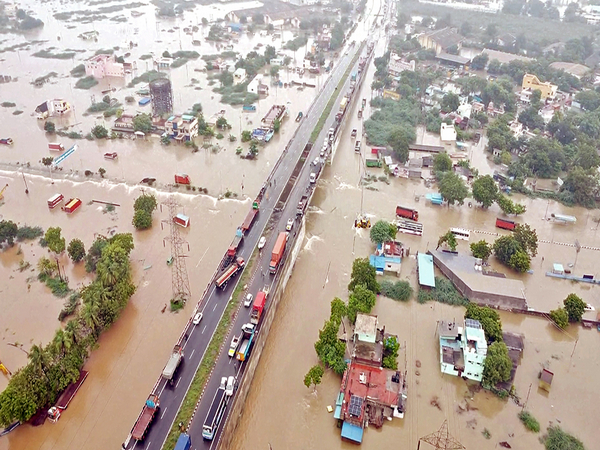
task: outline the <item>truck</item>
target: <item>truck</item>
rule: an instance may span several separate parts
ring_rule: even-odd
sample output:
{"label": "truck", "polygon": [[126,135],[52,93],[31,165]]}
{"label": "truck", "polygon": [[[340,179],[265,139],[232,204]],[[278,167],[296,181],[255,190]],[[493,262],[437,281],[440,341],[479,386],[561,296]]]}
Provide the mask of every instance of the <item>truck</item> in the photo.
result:
{"label": "truck", "polygon": [[138,441],[143,439],[154,417],[159,409],[159,397],[155,394],[150,394],[148,398],[145,403],[144,407],[137,420],[135,424],[131,433],[132,438]]}
{"label": "truck", "polygon": [[58,152],[66,150],[65,149],[62,143],[49,143],[48,146],[49,150],[52,151],[58,151]]}
{"label": "truck", "polygon": [[78,198],[71,198],[66,204],[65,206],[61,208],[64,211],[69,214],[70,214],[74,212],[82,205],[82,201]]}
{"label": "truck", "polygon": [[189,435],[185,433],[181,433],[174,448],[174,450],[189,450],[191,447],[191,439]]}
{"label": "truck", "polygon": [[189,175],[188,175],[184,173],[177,173],[179,174],[175,174],[174,179],[176,184],[180,184],[189,185],[191,182]]}
{"label": "truck", "polygon": [[296,212],[297,216],[300,216],[304,214],[307,204],[308,200],[308,196],[307,195],[303,195],[300,200],[297,207],[297,211]]}
{"label": "truck", "polygon": [[176,371],[184,357],[183,348],[178,344],[174,346],[171,356],[164,368],[162,373],[162,377],[172,384],[175,378],[174,375]]}
{"label": "truck", "polygon": [[237,228],[235,236],[229,247],[227,251],[227,256],[232,257],[236,255],[239,247],[243,239],[244,234],[241,228]]}
{"label": "truck", "polygon": [[259,211],[258,207],[253,207],[248,213],[241,227],[242,232],[245,233],[251,228],[254,221]]}
{"label": "truck", "polygon": [[242,340],[241,344],[238,349],[236,355],[236,359],[240,361],[246,361],[249,354],[250,348],[254,337],[255,331],[255,325],[248,323],[242,326]]}
{"label": "truck", "polygon": [[418,221],[418,211],[417,211],[413,209],[397,205],[396,210],[396,216],[410,219],[416,221]]}
{"label": "truck", "polygon": [[52,196],[52,197],[47,200],[48,207],[51,209],[55,208],[57,206],[63,201],[64,197],[62,194],[59,193]]}
{"label": "truck", "polygon": [[256,106],[254,105],[243,105],[243,111],[250,112],[256,111]]}
{"label": "truck", "polygon": [[228,353],[228,357],[232,357],[235,355],[241,340],[242,336],[241,334],[238,336],[233,336]]}
{"label": "truck", "polygon": [[250,323],[257,325],[259,324],[266,302],[266,294],[264,291],[260,291],[256,296],[253,304],[250,316]]}
{"label": "truck", "polygon": [[238,257],[235,261],[230,264],[225,270],[215,281],[217,288],[224,289],[231,278],[232,278],[244,267],[245,263],[244,258]]}
{"label": "truck", "polygon": [[269,267],[271,274],[275,274],[283,257],[287,241],[287,232],[280,232],[273,248],[272,255]]}
{"label": "truck", "polygon": [[515,229],[516,225],[515,221],[511,221],[506,219],[497,218],[496,221],[496,227],[512,231]]}
{"label": "truck", "polygon": [[226,408],[229,397],[225,395],[225,385],[221,383],[221,386],[217,389],[203,426],[202,433],[203,438],[207,440],[212,440],[217,430]]}

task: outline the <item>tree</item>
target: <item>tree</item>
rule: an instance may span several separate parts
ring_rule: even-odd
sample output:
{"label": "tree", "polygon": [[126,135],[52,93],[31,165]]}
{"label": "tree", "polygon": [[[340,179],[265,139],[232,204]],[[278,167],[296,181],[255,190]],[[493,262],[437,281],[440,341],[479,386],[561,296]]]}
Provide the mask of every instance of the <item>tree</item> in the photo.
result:
{"label": "tree", "polygon": [[583,444],[580,440],[564,431],[558,426],[549,426],[547,434],[543,437],[543,441],[546,450],[586,450]]}
{"label": "tree", "polygon": [[100,173],[101,178],[104,178],[104,176],[106,173],[106,169],[105,169],[101,167],[98,170],[99,175]]}
{"label": "tree", "polygon": [[457,247],[457,243],[456,238],[452,231],[448,230],[448,232],[443,235],[440,236],[438,240],[436,250],[443,244],[446,243],[450,249],[451,251],[455,251]]}
{"label": "tree", "polygon": [[497,198],[498,194],[498,188],[491,175],[484,175],[486,176],[479,177],[473,182],[472,189],[473,198],[478,202],[481,203],[484,208],[489,208]]}
{"label": "tree", "polygon": [[249,148],[249,153],[251,156],[253,158],[257,156],[259,152],[258,146],[256,142],[254,141],[252,141]]}
{"label": "tree", "polygon": [[337,297],[332,300],[331,305],[331,310],[330,314],[331,320],[336,320],[341,323],[342,318],[347,315],[347,309],[346,304],[339,298]]}
{"label": "tree", "polygon": [[469,191],[465,183],[458,175],[453,172],[447,172],[442,178],[439,183],[439,192],[442,196],[444,200],[448,202],[448,206],[458,203],[460,205],[464,205],[464,199],[469,195]]}
{"label": "tree", "polygon": [[396,229],[394,225],[384,220],[378,220],[375,224],[370,231],[370,238],[373,243],[378,244],[394,239],[396,235]]}
{"label": "tree", "polygon": [[276,65],[275,65],[270,68],[270,76],[276,79],[279,77],[280,66]]}
{"label": "tree", "polygon": [[273,131],[276,133],[280,132],[281,122],[279,119],[275,119],[273,123]]}
{"label": "tree", "polygon": [[517,224],[513,232],[513,236],[523,250],[532,257],[535,257],[537,253],[538,241],[536,230],[531,228],[528,224]]}
{"label": "tree", "polygon": [[224,117],[219,117],[216,121],[216,127],[219,129],[224,129],[229,128],[229,124],[226,118]]}
{"label": "tree", "polygon": [[50,166],[54,160],[54,158],[52,157],[43,157],[41,161],[44,166]]}
{"label": "tree", "polygon": [[471,68],[474,70],[484,70],[488,62],[489,58],[488,54],[487,53],[483,53],[474,57],[471,63]]}
{"label": "tree", "polygon": [[247,142],[251,140],[252,138],[252,132],[249,130],[243,130],[241,134],[241,142]]}
{"label": "tree", "polygon": [[403,163],[408,160],[409,152],[409,147],[416,139],[415,131],[407,126],[399,125],[398,124],[390,134],[387,140],[387,142],[392,148],[399,161]]}
{"label": "tree", "polygon": [[447,172],[452,170],[453,164],[451,159],[449,155],[445,152],[441,152],[436,154],[433,160],[433,164],[434,172]]}
{"label": "tree", "polygon": [[134,131],[140,131],[145,133],[149,133],[153,128],[152,119],[150,114],[139,114],[133,118],[133,125]]}
{"label": "tree", "polygon": [[141,209],[135,211],[132,223],[136,229],[140,230],[149,229],[152,225],[152,215],[145,210]]}
{"label": "tree", "polygon": [[71,240],[68,246],[67,250],[70,257],[74,262],[78,262],[82,260],[85,256],[85,250],[83,242],[79,239],[76,238]]}
{"label": "tree", "polygon": [[472,253],[475,258],[479,258],[486,262],[490,255],[491,257],[492,251],[492,245],[488,243],[484,240],[480,240],[480,241],[470,244],[470,248]]}
{"label": "tree", "polygon": [[335,373],[339,375],[343,374],[346,368],[346,363],[344,359],[345,353],[345,344],[337,338],[340,322],[333,320],[329,320],[324,323],[324,327],[319,332],[319,338],[314,345],[316,353],[325,366],[331,368]]}
{"label": "tree", "polygon": [[404,280],[399,280],[394,283],[388,280],[383,280],[380,284],[381,294],[392,299],[402,301],[408,301],[412,296],[414,291],[409,282]]}
{"label": "tree", "polygon": [[134,210],[144,210],[151,214],[157,207],[157,201],[155,196],[151,194],[142,194],[135,200],[134,205]]}
{"label": "tree", "polygon": [[324,374],[324,370],[321,366],[317,364],[309,369],[309,370],[305,376],[304,381],[305,387],[309,388],[311,384],[314,385],[314,389],[316,390],[316,386],[321,383],[322,378]]}
{"label": "tree", "polygon": [[47,243],[48,248],[53,252],[57,254],[61,253],[65,250],[66,244],[65,238],[61,236],[61,227],[51,227],[47,229],[45,234],[44,239]]}
{"label": "tree", "polygon": [[580,297],[573,293],[570,293],[563,302],[565,309],[568,315],[568,320],[571,322],[580,322],[584,312],[587,305]]}
{"label": "tree", "polygon": [[91,132],[94,137],[98,139],[103,139],[108,137],[108,130],[102,125],[97,125],[92,128]]}
{"label": "tree", "polygon": [[6,242],[9,246],[14,246],[14,240],[17,236],[18,230],[18,226],[13,222],[9,220],[2,220],[0,223],[0,246]]}
{"label": "tree", "polygon": [[370,265],[369,260],[365,258],[356,258],[353,263],[351,276],[351,280],[348,286],[348,291],[353,291],[357,285],[363,285],[373,292],[378,293],[380,289],[379,285],[376,279],[376,272],[374,267]]}
{"label": "tree", "polygon": [[472,303],[469,303],[464,317],[479,321],[483,329],[488,342],[501,341],[503,340],[502,333],[502,326],[500,317],[497,311],[486,306],[479,306]]}
{"label": "tree", "polygon": [[511,256],[508,265],[512,268],[519,272],[523,273],[529,270],[531,266],[531,260],[528,254],[523,250],[518,250]]}
{"label": "tree", "polygon": [[[544,130],[545,123],[541,115],[539,114],[537,109],[532,106],[525,109],[519,114],[518,121],[526,127],[531,130]],[[533,92],[539,92],[538,90]]]}
{"label": "tree", "polygon": [[595,199],[598,188],[599,177],[595,169],[590,168],[587,171],[580,167],[574,167],[569,171],[561,188],[561,192],[565,193],[569,193],[574,202],[587,207],[591,207],[595,206]]}
{"label": "tree", "polygon": [[357,313],[362,313],[366,314],[370,313],[376,302],[376,294],[367,288],[366,285],[356,285],[349,298],[347,310],[347,315],[350,322],[355,324]]}
{"label": "tree", "polygon": [[485,385],[494,386],[499,383],[509,381],[512,367],[512,362],[508,354],[508,349],[505,343],[501,341],[498,341],[491,344],[488,348],[486,357],[484,361],[483,379],[482,381]]}
{"label": "tree", "polygon": [[568,328],[569,319],[569,315],[567,311],[563,308],[558,308],[554,310],[551,310],[549,314],[550,318],[559,328],[564,329]]}
{"label": "tree", "polygon": [[443,112],[447,113],[452,112],[457,110],[460,105],[460,100],[457,94],[450,92],[445,95],[442,99],[441,104],[441,108]]}
{"label": "tree", "polygon": [[502,194],[497,194],[496,202],[502,211],[507,215],[512,214],[518,215],[526,212],[526,207],[523,205],[514,202],[510,199]]}
{"label": "tree", "polygon": [[495,241],[493,245],[494,253],[497,258],[504,264],[509,265],[510,258],[518,251],[522,249],[518,241],[512,236],[502,236]]}
{"label": "tree", "polygon": [[56,129],[54,122],[47,120],[44,125],[44,130],[49,133],[51,134],[55,133]]}
{"label": "tree", "polygon": [[383,355],[382,366],[387,369],[396,370],[397,368],[397,362],[398,352],[400,345],[397,340],[397,336],[388,336],[384,341]]}

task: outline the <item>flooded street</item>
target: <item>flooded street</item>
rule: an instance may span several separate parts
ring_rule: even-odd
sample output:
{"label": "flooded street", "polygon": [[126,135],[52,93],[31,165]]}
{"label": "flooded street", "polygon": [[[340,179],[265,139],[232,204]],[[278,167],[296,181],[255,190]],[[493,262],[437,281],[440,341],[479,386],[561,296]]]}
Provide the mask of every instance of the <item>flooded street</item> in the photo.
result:
{"label": "flooded street", "polygon": [[[209,196],[181,190],[174,195],[192,224],[181,233],[190,245],[187,261],[193,305],[200,297],[254,197],[297,126],[293,119],[299,111],[306,111],[327,75],[314,78],[317,89],[271,88],[270,95],[257,103],[257,112],[241,113],[241,108],[218,103],[220,95],[212,92],[201,58],[169,72],[173,84],[175,113],[181,113],[200,102],[207,118],[224,108],[237,142],[217,141],[224,148],[217,153],[202,149],[196,153],[181,145],[160,146],[159,139],[107,141],[72,140],[45,135],[42,122],[29,115],[44,100],[63,97],[75,106],[73,112],[55,123],[86,134],[94,124],[111,123],[95,116],[83,116],[93,94],[100,102],[107,80],[88,91],[76,89],[69,71],[98,50],[136,42],[127,61],[138,61],[137,75],[151,69],[149,60],[139,60],[141,55],[186,49],[214,55],[225,49],[205,40],[209,25],[188,36],[181,29],[243,7],[232,3],[198,7],[184,19],[156,19],[152,4],[135,9],[144,14],[130,18],[130,8],[111,15],[128,17],[128,24],[107,20],[86,24],[58,21],[51,15],[57,11],[82,9],[80,3],[49,3],[30,5],[46,26],[23,37],[0,35],[0,58],[4,60],[2,74],[18,77],[18,81],[0,85],[1,100],[17,102],[16,108],[0,108],[0,137],[10,134],[16,143],[0,153],[0,185],[9,184],[0,215],[21,225],[60,226],[66,241],[78,237],[89,247],[97,234],[134,233],[133,270],[137,291],[119,319],[101,338],[85,367],[91,374],[59,422],[35,428],[25,425],[0,440],[0,450],[100,449],[117,448],[126,437],[191,312],[191,304],[178,315],[160,311],[171,296],[168,231],[159,221],[168,219],[166,209],[155,211],[153,229],[136,233],[132,227],[133,203],[142,188],[131,186],[144,177],[156,177],[160,188],[172,181],[175,172],[188,172],[194,185],[208,188]],[[303,385],[304,374],[317,360],[313,345],[334,297],[346,298],[353,258],[366,257],[372,250],[368,230],[354,230],[353,221],[362,208],[373,220],[394,218],[395,204],[418,208],[424,236],[397,235],[412,253],[434,248],[440,235],[453,226],[496,233],[495,218],[501,214],[496,204],[490,208],[433,206],[425,202],[424,194],[435,191],[419,181],[392,178],[389,185],[380,181],[361,191],[362,158],[354,152],[349,130],[362,127],[354,109],[343,133],[333,165],[325,169],[307,218],[307,238],[286,291],[257,370],[232,449],[303,449],[348,448],[326,407],[335,403],[340,378],[328,372],[315,393]],[[472,393],[461,379],[440,375],[436,322],[463,316],[463,309],[440,304],[401,303],[380,297],[374,311],[388,332],[397,334],[402,345],[398,366],[408,371],[408,408],[405,418],[365,432],[364,447],[416,448],[418,438],[436,430],[448,418],[451,433],[469,448],[493,448],[498,441],[508,440],[515,449],[540,448],[537,435],[527,432],[516,417],[520,409],[513,401],[504,402],[484,391]],[[514,386],[523,402],[531,385],[527,407],[545,428],[551,420],[577,436],[590,448],[597,438],[593,420],[600,415],[600,404],[585,400],[600,393],[595,373],[600,361],[597,331],[572,326],[562,333],[542,319],[501,313],[505,330],[525,334],[525,350]],[[36,262],[47,251],[34,242],[25,242],[0,254],[0,359],[13,372],[27,362],[26,352],[33,343],[47,343],[60,326],[57,317],[65,300],[54,297],[37,279]],[[595,274],[600,252],[554,244],[540,242],[538,256],[532,260],[533,274],[507,274],[524,281],[529,307],[547,311],[557,307],[569,293],[575,293],[599,310],[598,287],[545,277],[553,262],[575,263],[574,272]],[[583,246],[600,247],[597,210],[564,207],[558,203],[513,196],[527,206],[527,212],[515,221],[529,223],[543,240],[573,244],[577,238]],[[242,160],[234,154],[241,130],[253,128],[272,105],[290,102],[290,114],[277,136],[261,150],[257,161]],[[76,142],[80,149],[63,163],[52,182],[39,160],[49,154],[47,143],[59,140],[67,147]],[[46,207],[46,200],[56,193],[83,199],[83,206],[72,216]],[[78,49],[74,61],[34,58],[31,53],[50,46]],[[91,277],[63,256],[62,260],[72,289],[90,282]],[[468,150],[473,165],[485,174],[494,171],[481,143]],[[537,373],[546,361],[555,375],[551,393],[545,394],[537,389]],[[416,263],[413,256],[404,260],[401,275],[416,288]],[[125,88],[129,80],[110,81],[119,102],[142,87]],[[245,54],[266,38],[255,35],[235,42],[235,50]],[[564,226],[543,219],[553,213],[575,215],[578,223]],[[2,51],[6,47],[32,40],[47,40],[26,50]],[[54,70],[59,75],[38,89],[29,82]],[[96,175],[86,182],[81,172],[105,167],[107,181]],[[77,35],[95,29],[100,31],[99,42],[82,41]],[[359,97],[370,98],[372,67]],[[294,35],[287,30],[273,44],[277,50]],[[24,173],[30,193],[26,196],[23,177],[13,169],[31,163]],[[215,200],[228,189],[238,194],[236,200]],[[92,199],[120,204],[112,213]],[[163,202],[169,195],[163,190],[145,188]],[[125,106],[125,113],[147,112],[136,104]],[[101,156],[108,151],[119,152],[118,160],[107,161]],[[474,232],[470,242],[496,237]],[[30,262],[31,268],[19,272],[20,260]],[[468,242],[460,241],[458,251],[468,253]],[[375,14],[380,2],[376,0],[368,5]],[[368,173],[383,176],[383,169],[368,169]],[[485,427],[492,433],[488,443],[482,434]],[[381,55],[385,42],[380,39],[376,56]],[[6,387],[7,379],[0,376],[0,391]],[[360,24],[356,40],[365,36]],[[439,409],[429,403],[438,396]],[[24,110],[22,115],[12,115],[14,109]],[[301,62],[303,48],[295,56]]]}

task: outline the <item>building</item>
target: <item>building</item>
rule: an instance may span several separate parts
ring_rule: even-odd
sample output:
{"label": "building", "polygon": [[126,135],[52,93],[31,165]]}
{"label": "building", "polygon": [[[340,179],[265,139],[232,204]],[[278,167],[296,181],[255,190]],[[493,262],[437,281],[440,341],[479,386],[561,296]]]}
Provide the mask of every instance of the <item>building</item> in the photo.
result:
{"label": "building", "polygon": [[586,74],[592,69],[584,65],[575,63],[565,62],[561,62],[557,61],[550,64],[550,68],[551,67],[557,70],[563,70],[567,73],[576,77],[579,79]]}
{"label": "building", "polygon": [[198,136],[198,120],[196,116],[184,114],[180,116],[176,115],[170,116],[165,123],[165,132],[172,138],[179,142],[192,140]]}
{"label": "building", "polygon": [[153,63],[156,69],[160,70],[163,69],[168,69],[170,68],[172,63],[173,63],[173,59],[168,57],[161,57],[161,58],[153,60]]}
{"label": "building", "polygon": [[440,137],[442,142],[452,142],[456,141],[457,135],[456,129],[455,129],[453,124],[451,124],[441,123],[440,133]]}
{"label": "building", "polygon": [[49,117],[59,115],[63,115],[69,112],[71,108],[70,104],[66,101],[62,99],[55,99],[53,100],[49,100],[37,106],[35,110],[36,116],[39,119],[45,119]]}
{"label": "building", "polygon": [[98,54],[89,59],[84,62],[86,75],[88,76],[92,76],[97,79],[102,79],[106,77],[125,77],[124,65],[121,63],[117,63],[114,55],[102,54]]}
{"label": "building", "polygon": [[244,68],[240,67],[235,70],[233,74],[233,84],[235,85],[243,83],[246,79],[246,72]]}
{"label": "building", "polygon": [[435,50],[437,56],[441,53],[450,53],[451,50],[460,50],[463,39],[453,28],[447,27],[442,29],[428,32],[418,36],[418,41],[420,45],[426,49],[430,49]]}
{"label": "building", "polygon": [[459,326],[454,322],[441,321],[438,325],[438,333],[440,345],[440,368],[442,372],[449,375],[458,376],[481,382],[483,375],[484,363],[487,353],[487,343],[484,332],[479,321],[471,319],[465,319],[464,327]]}
{"label": "building", "polygon": [[115,120],[112,127],[113,131],[119,131],[134,132],[133,121],[134,116],[132,115],[123,114],[123,115]]}
{"label": "building", "polygon": [[522,89],[540,90],[541,94],[541,99],[544,100],[548,98],[554,98],[557,90],[557,86],[552,84],[549,82],[541,82],[537,76],[530,74],[526,74],[523,76]]}
{"label": "building", "polygon": [[377,315],[372,315],[358,313],[356,319],[352,341],[352,355],[353,360],[361,364],[377,367],[381,367],[383,355],[383,340],[384,330],[376,328],[378,327]]}
{"label": "building", "polygon": [[541,371],[539,378],[539,385],[538,383],[539,388],[545,390],[546,392],[550,392],[551,386],[553,379],[554,373],[549,370],[545,368]]}
{"label": "building", "polygon": [[487,54],[490,61],[497,60],[501,63],[506,64],[504,63],[509,63],[516,60],[521,61],[532,61],[534,59],[523,56],[491,49],[486,49],[482,50],[482,54]]}
{"label": "building", "polygon": [[416,60],[407,61],[403,61],[401,57],[392,52],[390,55],[390,59],[388,65],[388,74],[392,77],[396,77],[400,76],[402,72],[407,71],[415,71],[416,65]]}
{"label": "building", "polygon": [[256,76],[247,84],[247,91],[259,95],[265,95],[265,96],[269,94],[269,86],[262,82],[262,77]]}
{"label": "building", "polygon": [[434,269],[433,258],[431,255],[419,252],[417,255],[418,271],[418,277],[419,285],[428,287],[435,288],[435,282]]}
{"label": "building", "polygon": [[405,255],[405,251],[400,242],[390,241],[378,245],[375,254],[369,256],[369,261],[371,266],[375,267],[376,272],[378,275],[382,275],[386,272],[392,272],[398,275],[400,274],[402,257]]}

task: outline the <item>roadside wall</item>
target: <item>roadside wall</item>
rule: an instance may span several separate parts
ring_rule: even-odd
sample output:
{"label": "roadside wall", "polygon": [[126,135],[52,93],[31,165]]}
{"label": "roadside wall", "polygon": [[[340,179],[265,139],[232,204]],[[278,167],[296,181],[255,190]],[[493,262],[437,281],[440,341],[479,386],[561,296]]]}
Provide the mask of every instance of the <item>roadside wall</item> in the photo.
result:
{"label": "roadside wall", "polygon": [[242,414],[254,375],[276,314],[279,302],[283,296],[288,281],[290,277],[296,260],[304,241],[305,233],[305,220],[306,216],[303,216],[302,223],[294,246],[286,259],[281,275],[276,281],[275,287],[269,294],[271,300],[265,316],[263,317],[257,340],[251,350],[249,362],[235,396],[235,401],[230,411],[218,444],[218,450],[224,450],[230,448],[239,420]]}

